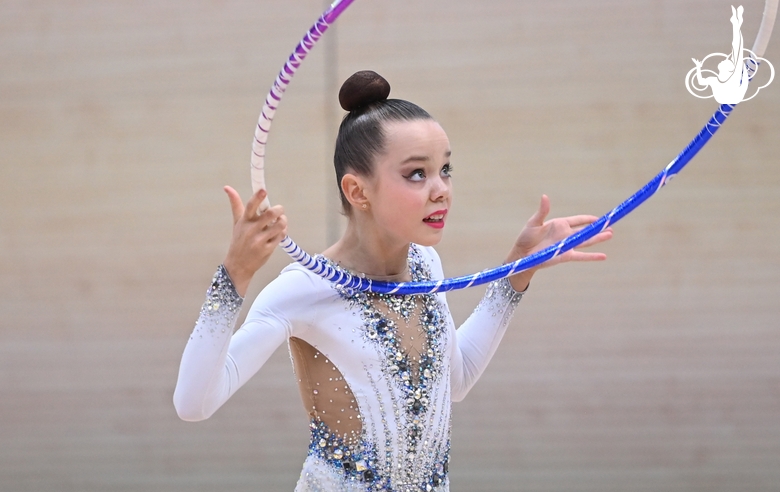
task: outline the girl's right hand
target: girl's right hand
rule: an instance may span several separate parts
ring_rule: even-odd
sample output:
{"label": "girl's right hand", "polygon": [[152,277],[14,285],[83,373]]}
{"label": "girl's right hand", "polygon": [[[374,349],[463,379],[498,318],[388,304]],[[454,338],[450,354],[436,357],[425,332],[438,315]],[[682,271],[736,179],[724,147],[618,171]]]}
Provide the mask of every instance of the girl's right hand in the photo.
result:
{"label": "girl's right hand", "polygon": [[223,264],[229,275],[239,296],[244,297],[254,273],[262,267],[267,261],[277,245],[282,241],[287,234],[287,220],[281,205],[271,207],[259,214],[258,209],[267,195],[266,190],[260,190],[251,197],[245,206],[236,190],[229,186],[225,186],[224,190],[228,196],[231,206],[234,224],[232,238],[228,252]]}

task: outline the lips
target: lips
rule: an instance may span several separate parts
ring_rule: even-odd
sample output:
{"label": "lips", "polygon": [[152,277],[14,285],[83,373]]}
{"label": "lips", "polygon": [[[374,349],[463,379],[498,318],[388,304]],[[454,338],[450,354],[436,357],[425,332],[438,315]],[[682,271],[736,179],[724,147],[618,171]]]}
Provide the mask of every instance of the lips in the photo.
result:
{"label": "lips", "polygon": [[428,225],[435,228],[442,228],[444,225],[444,220],[446,216],[448,211],[445,209],[434,212],[425,217],[422,221]]}

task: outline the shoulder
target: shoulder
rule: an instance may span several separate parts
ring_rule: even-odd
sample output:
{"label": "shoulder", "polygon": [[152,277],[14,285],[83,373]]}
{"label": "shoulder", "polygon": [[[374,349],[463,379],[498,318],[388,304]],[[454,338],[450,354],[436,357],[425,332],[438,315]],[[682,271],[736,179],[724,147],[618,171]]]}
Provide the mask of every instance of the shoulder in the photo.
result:
{"label": "shoulder", "polygon": [[248,318],[255,316],[272,314],[288,319],[299,318],[315,310],[317,302],[327,293],[327,284],[315,275],[296,263],[292,263],[283,269],[277,277],[266,285],[254,300]]}

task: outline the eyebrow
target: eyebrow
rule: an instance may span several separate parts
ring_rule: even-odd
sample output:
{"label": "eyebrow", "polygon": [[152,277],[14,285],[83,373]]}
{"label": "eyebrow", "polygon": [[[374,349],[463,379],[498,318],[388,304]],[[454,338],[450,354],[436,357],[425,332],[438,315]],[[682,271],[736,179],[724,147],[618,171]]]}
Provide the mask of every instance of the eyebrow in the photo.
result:
{"label": "eyebrow", "polygon": [[[426,156],[415,156],[413,155],[404,160],[401,164],[405,164],[411,162],[427,162],[430,158]],[[448,150],[445,154],[446,159],[447,158],[451,157],[452,152]]]}

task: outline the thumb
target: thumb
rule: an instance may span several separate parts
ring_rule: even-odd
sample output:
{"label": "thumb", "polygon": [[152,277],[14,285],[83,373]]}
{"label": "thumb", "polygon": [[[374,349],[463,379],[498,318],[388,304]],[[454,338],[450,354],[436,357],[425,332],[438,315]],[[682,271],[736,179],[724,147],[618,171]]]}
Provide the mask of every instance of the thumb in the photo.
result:
{"label": "thumb", "polygon": [[224,190],[228,196],[230,202],[233,220],[234,225],[244,213],[244,206],[239,194],[236,190],[229,186],[225,186]]}
{"label": "thumb", "polygon": [[547,195],[543,194],[541,198],[539,208],[535,214],[529,219],[527,224],[530,226],[538,227],[543,225],[546,218],[550,211],[550,203],[549,199]]}

